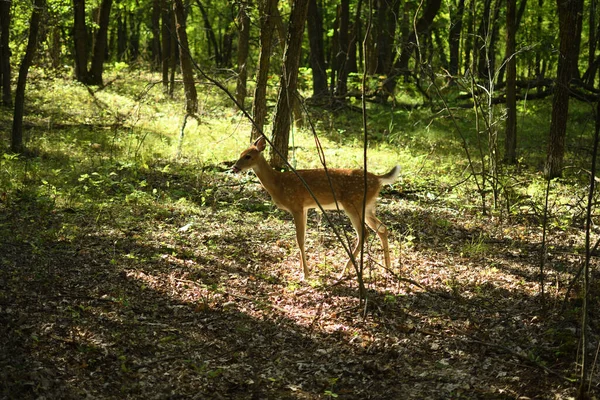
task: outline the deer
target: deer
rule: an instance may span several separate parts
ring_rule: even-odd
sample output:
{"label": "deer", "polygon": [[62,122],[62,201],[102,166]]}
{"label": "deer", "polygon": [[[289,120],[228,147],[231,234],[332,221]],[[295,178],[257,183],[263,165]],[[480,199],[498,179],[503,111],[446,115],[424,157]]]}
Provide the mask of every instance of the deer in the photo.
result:
{"label": "deer", "polygon": [[[344,211],[349,218],[357,236],[357,241],[352,253],[341,274],[340,279],[356,258],[368,233],[368,229],[363,229],[363,201],[365,197],[364,171],[360,169],[311,169],[281,172],[272,168],[263,155],[266,145],[266,139],[262,135],[250,147],[243,151],[231,170],[236,174],[252,169],[263,187],[270,195],[276,206],[291,213],[295,224],[297,245],[300,251],[300,263],[303,273],[302,279],[309,278],[309,271],[305,249],[305,240],[308,210],[321,206],[324,210],[340,209]],[[401,168],[397,165],[384,175],[377,175],[367,172],[366,180],[367,184],[364,221],[379,237],[383,248],[385,265],[388,270],[391,266],[388,242],[388,231],[385,225],[376,217],[375,212],[377,198],[383,185],[395,183]],[[302,181],[306,183],[310,192]]]}

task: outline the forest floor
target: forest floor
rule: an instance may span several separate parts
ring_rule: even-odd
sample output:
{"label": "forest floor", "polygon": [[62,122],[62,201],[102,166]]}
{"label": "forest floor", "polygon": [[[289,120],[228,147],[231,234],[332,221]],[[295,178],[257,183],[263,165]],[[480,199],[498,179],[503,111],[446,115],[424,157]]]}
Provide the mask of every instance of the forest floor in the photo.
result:
{"label": "forest floor", "polygon": [[[257,182],[231,176],[223,166],[195,181],[177,172],[150,166],[142,177],[153,190],[118,202],[91,203],[85,206],[53,203],[51,195],[21,195],[17,202],[4,198],[0,205],[0,398],[14,399],[129,398],[149,399],[182,398],[213,399],[459,399],[567,399],[576,395],[578,369],[576,363],[579,334],[578,287],[570,293],[562,310],[567,289],[581,262],[582,231],[574,228],[549,231],[550,251],[545,265],[544,296],[540,294],[541,228],[524,220],[508,222],[453,208],[401,184],[382,193],[378,215],[391,231],[392,271],[381,267],[382,252],[374,234],[370,236],[365,258],[366,307],[361,306],[355,272],[336,279],[347,257],[323,217],[310,213],[307,246],[313,276],[302,282],[291,217],[275,208]],[[152,196],[175,188],[188,192],[188,197],[167,206]],[[332,213],[332,220],[353,238],[345,216]],[[600,396],[598,368],[590,392]],[[598,328],[598,307],[592,313],[591,327]],[[592,336],[592,345],[598,345],[597,328]],[[200,205],[191,213],[189,203]]]}

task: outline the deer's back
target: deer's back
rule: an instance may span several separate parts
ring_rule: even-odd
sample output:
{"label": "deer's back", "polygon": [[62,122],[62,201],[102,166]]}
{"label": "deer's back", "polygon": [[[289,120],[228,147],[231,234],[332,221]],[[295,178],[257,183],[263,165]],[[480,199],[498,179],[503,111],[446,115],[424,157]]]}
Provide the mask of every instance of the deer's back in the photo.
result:
{"label": "deer's back", "polygon": [[[337,209],[335,202],[339,204],[340,208],[355,207],[361,207],[364,195],[364,175],[363,170],[339,169],[327,169],[327,175],[323,169],[313,169],[309,170],[297,170],[298,175],[302,177],[324,209]],[[286,172],[280,175],[282,184],[283,194],[289,204],[283,204],[287,209],[300,207],[305,208],[316,208],[316,203],[300,179],[292,172]],[[367,203],[370,204],[374,202],[379,192],[381,186],[379,177],[367,171]]]}

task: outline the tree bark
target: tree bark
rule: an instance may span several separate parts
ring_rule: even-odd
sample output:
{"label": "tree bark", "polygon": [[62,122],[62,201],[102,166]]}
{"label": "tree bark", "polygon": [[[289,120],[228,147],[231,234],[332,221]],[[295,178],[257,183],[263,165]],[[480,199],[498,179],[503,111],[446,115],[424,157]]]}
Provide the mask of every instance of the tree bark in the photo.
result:
{"label": "tree bark", "polygon": [[475,67],[475,53],[474,49],[475,43],[474,27],[475,21],[475,10],[476,0],[470,0],[469,7],[465,7],[468,11],[466,15],[466,24],[467,28],[465,34],[463,35],[464,41],[464,62],[463,67],[465,71],[473,71]]}
{"label": "tree bark", "polygon": [[196,4],[197,4],[201,12],[207,37],[211,46],[209,48],[209,55],[211,50],[214,51],[215,65],[219,67],[222,65],[222,59],[219,48],[213,28],[212,28],[208,14],[204,6],[200,0],[196,0]]}
{"label": "tree bark", "polygon": [[460,56],[460,39],[462,31],[463,19],[465,0],[459,0],[455,11],[450,13],[451,24],[449,32],[449,74],[454,77],[459,74]]}
{"label": "tree bark", "polygon": [[10,14],[11,0],[6,1],[0,1],[0,66],[2,93],[2,104],[5,106],[12,106],[11,80],[11,69],[10,60],[11,54],[9,44],[10,25],[11,21]]}
{"label": "tree bark", "polygon": [[421,17],[418,20],[416,24],[416,30],[413,29],[409,34],[401,52],[400,56],[396,62],[392,71],[388,73],[388,77],[384,83],[384,90],[387,95],[393,95],[395,89],[397,76],[402,73],[407,78],[409,71],[408,66],[410,58],[417,47],[417,37],[421,37],[428,33],[433,21],[439,10],[441,5],[441,0],[428,0],[423,9]]}
{"label": "tree bark", "polygon": [[507,59],[507,71],[506,88],[507,112],[505,142],[505,148],[504,161],[510,164],[515,164],[517,160],[516,150],[517,144],[517,122],[516,99],[516,33],[517,29],[516,22],[516,0],[507,0],[507,22],[506,27],[507,31],[506,52],[505,56]]}
{"label": "tree bark", "polygon": [[137,60],[140,54],[139,47],[140,49],[140,31],[141,23],[139,17],[135,15],[132,11],[128,16],[129,28],[129,43],[128,47],[129,53],[129,61],[132,62]]}
{"label": "tree bark", "polygon": [[73,0],[74,10],[74,47],[75,69],[75,76],[76,80],[87,85],[89,79],[87,66],[88,60],[88,38],[87,29],[85,21],[85,0]]}
{"label": "tree bark", "polygon": [[308,0],[296,0],[293,4],[286,41],[286,50],[285,50],[281,80],[273,126],[273,146],[271,149],[271,165],[275,168],[282,168],[285,164],[288,154],[289,134],[291,123],[292,107],[295,100],[297,85],[298,70],[300,59],[304,27],[307,14],[308,4]]}
{"label": "tree bark", "polygon": [[175,35],[174,28],[171,23],[172,19],[172,9],[168,7],[167,0],[160,0],[161,12],[161,67],[162,77],[163,93],[168,94],[169,90],[169,72],[170,60],[174,51],[171,46],[171,39],[172,35]]}
{"label": "tree bark", "polygon": [[358,0],[355,11],[354,20],[352,23],[350,28],[349,51],[347,62],[347,69],[348,73],[358,72],[358,65],[359,61],[357,58],[357,53],[361,54],[360,55],[360,61],[362,64],[362,46],[358,46],[359,40],[363,35],[361,34],[362,24],[362,0]]}
{"label": "tree bark", "polygon": [[490,28],[492,17],[491,5],[493,0],[485,0],[480,22],[476,37],[477,71],[478,77],[482,79],[489,79],[489,66],[487,62],[489,60],[491,36],[491,28]]}
{"label": "tree bark", "polygon": [[548,179],[562,176],[565,147],[565,142],[569,102],[570,81],[576,69],[579,47],[572,45],[577,41],[578,27],[583,7],[583,0],[557,0],[559,19],[559,34],[560,40],[557,81],[552,107],[552,113],[545,170],[545,174]]}
{"label": "tree bark", "polygon": [[18,80],[15,95],[15,104],[11,140],[11,151],[18,153],[24,152],[23,137],[23,121],[26,81],[29,69],[32,63],[37,47],[38,35],[40,20],[46,6],[45,0],[35,0],[34,6],[30,20],[28,40],[26,51],[20,66]]}
{"label": "tree bark", "polygon": [[127,18],[127,14],[124,10],[120,10],[120,12],[117,18],[117,58],[120,62],[126,59],[127,46],[128,39]]}
{"label": "tree bark", "polygon": [[161,66],[161,26],[160,22],[162,9],[161,6],[161,0],[153,0],[152,3],[151,26],[152,36],[150,50],[152,63],[151,64],[153,70],[156,71],[160,70]]}
{"label": "tree bark", "polygon": [[348,79],[347,63],[349,47],[349,30],[350,8],[349,0],[341,0],[339,10],[338,48],[336,56],[337,78],[334,95],[344,97],[347,93],[347,77]]}
{"label": "tree bark", "polygon": [[386,74],[392,69],[395,56],[397,54],[394,50],[394,46],[396,34],[396,23],[399,12],[400,1],[396,0],[385,0],[376,2],[376,36],[377,56],[376,73],[381,74]]}
{"label": "tree bark", "polygon": [[189,50],[184,9],[182,0],[174,0],[173,7],[175,18],[176,31],[178,40],[180,64],[183,80],[184,89],[186,101],[186,114],[191,115],[196,115],[198,108],[198,102],[190,51]]}
{"label": "tree bark", "polygon": [[239,105],[245,110],[245,102],[247,95],[247,80],[248,70],[247,66],[249,50],[250,28],[250,20],[247,9],[248,4],[245,0],[239,3],[238,19],[238,30],[239,34],[238,41],[238,50],[237,55],[238,73],[236,89],[236,99]]}
{"label": "tree bark", "polygon": [[88,78],[88,82],[93,85],[103,85],[103,81],[102,76],[108,37],[108,31],[110,12],[112,4],[112,0],[103,0],[101,4],[98,24],[99,28],[97,33],[93,51],[93,56]]}
{"label": "tree bark", "polygon": [[309,0],[308,13],[311,17],[307,19],[307,28],[310,48],[309,63],[312,71],[313,89],[313,98],[321,98],[327,96],[328,92],[327,83],[327,77],[324,52],[323,31],[322,9],[318,5],[316,0]]}
{"label": "tree bark", "polygon": [[255,123],[252,129],[251,138],[253,142],[256,139],[262,134],[267,115],[266,100],[266,90],[269,73],[271,52],[275,23],[274,18],[278,0],[259,0],[260,26],[260,50],[258,66],[258,70],[256,74],[256,84],[253,102],[253,118]]}

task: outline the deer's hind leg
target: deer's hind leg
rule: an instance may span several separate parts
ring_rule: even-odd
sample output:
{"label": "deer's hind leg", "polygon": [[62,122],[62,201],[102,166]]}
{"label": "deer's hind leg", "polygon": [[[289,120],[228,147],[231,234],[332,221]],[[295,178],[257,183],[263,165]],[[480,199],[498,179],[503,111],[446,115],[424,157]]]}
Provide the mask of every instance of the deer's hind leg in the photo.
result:
{"label": "deer's hind leg", "polygon": [[389,252],[388,237],[388,231],[386,226],[376,217],[374,208],[368,208],[367,211],[365,221],[368,226],[375,232],[376,232],[380,239],[384,253],[385,265],[387,269],[391,269],[391,261]]}
{"label": "deer's hind leg", "polygon": [[362,218],[362,213],[354,207],[344,207],[344,210],[348,216],[352,224],[357,236],[357,240],[353,250],[352,255],[347,262],[344,267],[344,268],[339,276],[339,278],[343,277],[349,267],[353,264],[353,260],[358,262],[357,257],[361,249],[363,243],[368,234],[369,233],[367,229],[363,229]]}

